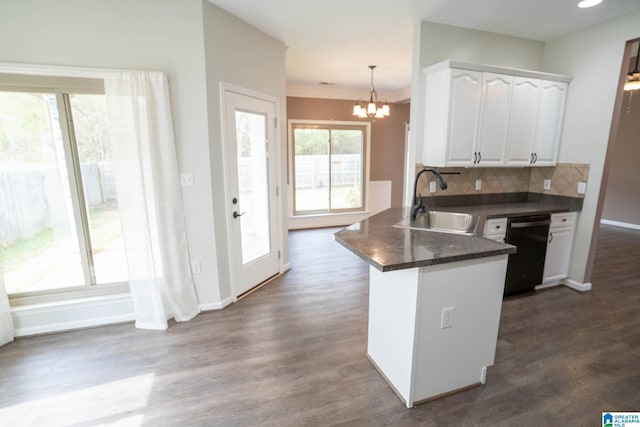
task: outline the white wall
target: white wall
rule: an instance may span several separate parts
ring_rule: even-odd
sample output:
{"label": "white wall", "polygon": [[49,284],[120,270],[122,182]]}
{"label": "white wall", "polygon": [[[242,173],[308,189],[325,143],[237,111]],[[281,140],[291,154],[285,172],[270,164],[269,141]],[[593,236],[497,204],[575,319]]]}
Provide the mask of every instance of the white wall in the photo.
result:
{"label": "white wall", "polygon": [[544,65],[545,71],[573,76],[568,94],[565,120],[561,142],[559,157],[560,162],[588,163],[591,165],[587,191],[577,227],[569,278],[582,283],[590,279],[584,275],[587,271],[589,251],[601,183],[613,112],[626,41],[640,36],[640,13],[634,13],[547,43],[544,55]]}
{"label": "white wall", "polygon": [[[0,62],[122,69],[159,70],[168,74],[180,172],[193,172],[195,186],[182,188],[190,258],[201,262],[201,274],[193,275],[199,302],[205,308],[220,308],[229,300],[230,289],[226,250],[225,231],[218,220],[224,215],[222,195],[223,187],[220,121],[219,81],[226,81],[279,97],[282,101],[281,118],[285,117],[285,101],[284,46],[204,0],[23,0],[0,2]],[[281,142],[286,141],[286,126],[282,126]],[[281,198],[286,213],[286,197]]]}
{"label": "white wall", "polygon": [[202,261],[202,274],[194,276],[199,300],[206,303],[219,301],[218,278],[215,237],[213,229],[213,211],[208,156],[209,148],[206,107],[204,42],[201,0],[138,0],[134,1],[74,0],[27,0],[21,1],[1,2],[0,11],[0,62],[125,69],[160,70],[168,74],[180,171],[194,172],[196,186],[185,189],[183,196],[190,257]]}
{"label": "white wall", "polygon": [[[216,214],[215,219],[216,241],[220,249],[227,246],[225,211],[228,202],[224,196],[224,188],[220,96],[220,82],[229,83],[253,90],[280,99],[279,145],[280,149],[281,177],[286,177],[286,109],[285,48],[284,44],[268,36],[219,8],[204,1],[204,27],[206,62],[206,90],[208,111],[210,159],[211,167],[210,174],[212,197]],[[220,300],[224,302],[232,298],[228,252],[220,250],[217,252],[220,277]],[[280,202],[283,215],[282,229],[283,263],[288,264],[286,215],[287,205],[284,186],[280,186]]]}
{"label": "white wall", "polygon": [[[429,22],[417,22],[414,27],[413,63],[411,93],[411,123],[416,125],[411,127],[409,164],[414,165],[421,162],[422,157],[423,123],[425,96],[425,84],[426,80],[422,70],[426,67],[447,59],[476,63],[543,71],[542,64],[544,49],[544,43],[530,40]],[[412,187],[413,182],[406,182],[405,186]],[[411,203],[405,200],[405,206]]]}

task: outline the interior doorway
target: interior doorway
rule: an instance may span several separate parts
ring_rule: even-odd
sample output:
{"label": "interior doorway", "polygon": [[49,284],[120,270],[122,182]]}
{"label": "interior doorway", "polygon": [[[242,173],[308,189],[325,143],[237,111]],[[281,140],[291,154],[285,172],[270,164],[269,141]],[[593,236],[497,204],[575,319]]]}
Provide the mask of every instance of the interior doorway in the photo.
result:
{"label": "interior doorway", "polygon": [[[640,90],[623,90],[628,75],[637,65],[636,60],[640,38],[626,41],[620,75],[608,144],[593,230],[585,281],[591,280],[601,222],[604,217],[604,223],[629,228],[640,229],[640,217],[635,213],[640,211],[630,206],[634,203],[640,207],[640,198],[636,190],[640,184],[640,173],[636,164],[630,165],[626,160],[636,161],[638,157],[631,157],[633,153],[620,153],[621,149],[640,150],[637,141],[640,132],[634,132],[633,127],[640,129],[640,115]],[[612,221],[604,216],[618,215],[625,212],[633,216],[621,216],[619,221]],[[612,210],[611,203],[616,203],[614,199],[623,200],[625,205]],[[607,195],[613,186],[616,193]],[[628,191],[628,196],[617,193]],[[615,182],[624,184],[622,189]]]}

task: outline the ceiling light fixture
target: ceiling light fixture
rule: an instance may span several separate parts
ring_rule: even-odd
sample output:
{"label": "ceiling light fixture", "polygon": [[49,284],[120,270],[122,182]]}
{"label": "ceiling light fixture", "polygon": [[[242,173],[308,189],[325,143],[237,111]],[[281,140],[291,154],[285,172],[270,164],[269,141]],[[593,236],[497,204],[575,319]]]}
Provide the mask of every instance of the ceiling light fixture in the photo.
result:
{"label": "ceiling light fixture", "polygon": [[589,8],[597,5],[601,3],[602,3],[603,0],[583,0],[578,3],[578,7],[581,8]]}
{"label": "ceiling light fixture", "polygon": [[638,41],[638,50],[636,54],[634,70],[626,74],[626,81],[624,85],[624,91],[631,91],[635,90],[640,89],[640,72],[638,68],[638,60],[640,56],[640,41]]}
{"label": "ceiling light fixture", "polygon": [[371,73],[370,100],[366,107],[360,105],[360,101],[357,101],[353,109],[353,115],[362,118],[372,117],[379,118],[383,118],[390,115],[390,109],[388,103],[385,101],[383,105],[378,104],[377,92],[375,91],[373,79],[373,71],[376,67],[376,65],[369,65]]}

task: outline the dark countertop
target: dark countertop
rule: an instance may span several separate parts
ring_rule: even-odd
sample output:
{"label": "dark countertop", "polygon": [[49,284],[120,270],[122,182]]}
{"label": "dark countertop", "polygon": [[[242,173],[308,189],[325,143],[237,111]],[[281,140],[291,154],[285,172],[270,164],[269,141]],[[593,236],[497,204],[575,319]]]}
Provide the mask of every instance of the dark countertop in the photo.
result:
{"label": "dark countertop", "polygon": [[350,226],[334,235],[335,240],[382,272],[440,264],[512,253],[517,252],[514,246],[479,237],[460,235],[449,233],[393,227],[398,222],[407,215],[403,209],[396,208],[386,210]]}
{"label": "dark countertop", "polygon": [[399,208],[389,209],[350,226],[334,235],[335,240],[382,272],[440,264],[511,253],[515,253],[516,247],[482,237],[485,221],[492,218],[521,216],[534,214],[559,213],[582,210],[582,199],[531,193],[509,193],[497,195],[426,197],[427,210],[437,210],[468,213],[480,216],[476,229],[476,236],[469,236],[423,230],[393,227],[398,222],[409,215],[408,211]]}

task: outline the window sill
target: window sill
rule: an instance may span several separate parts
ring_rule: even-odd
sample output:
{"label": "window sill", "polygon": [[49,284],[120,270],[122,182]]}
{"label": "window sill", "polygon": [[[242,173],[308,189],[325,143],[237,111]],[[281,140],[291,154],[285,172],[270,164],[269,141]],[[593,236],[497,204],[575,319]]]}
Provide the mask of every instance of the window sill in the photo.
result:
{"label": "window sill", "polygon": [[25,304],[18,306],[14,306],[10,309],[14,322],[15,336],[26,336],[65,331],[78,329],[134,321],[133,303],[129,292],[114,294],[46,302]]}
{"label": "window sill", "polygon": [[366,210],[360,211],[341,212],[335,213],[323,213],[305,214],[301,214],[290,216],[289,219],[306,218],[317,218],[332,217],[341,216],[364,215],[368,215],[370,211]]}
{"label": "window sill", "polygon": [[34,306],[52,304],[58,303],[63,304],[74,301],[93,298],[108,297],[112,295],[125,294],[129,294],[130,290],[128,283],[117,283],[119,284],[97,285],[78,288],[61,289],[46,291],[40,291],[29,294],[9,295],[9,302],[11,307]]}
{"label": "window sill", "polygon": [[370,212],[367,209],[366,211],[342,213],[322,214],[313,214],[301,216],[295,216],[289,217],[288,225],[288,229],[304,229],[330,227],[336,227],[347,226],[351,224],[362,220],[370,216]]}

